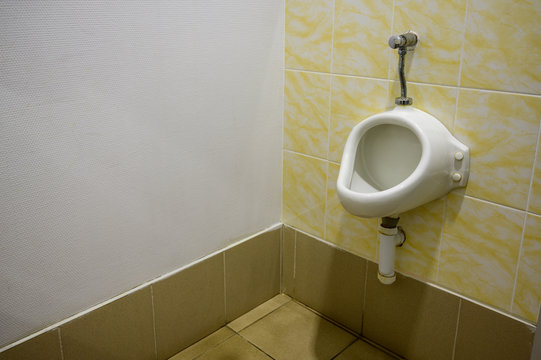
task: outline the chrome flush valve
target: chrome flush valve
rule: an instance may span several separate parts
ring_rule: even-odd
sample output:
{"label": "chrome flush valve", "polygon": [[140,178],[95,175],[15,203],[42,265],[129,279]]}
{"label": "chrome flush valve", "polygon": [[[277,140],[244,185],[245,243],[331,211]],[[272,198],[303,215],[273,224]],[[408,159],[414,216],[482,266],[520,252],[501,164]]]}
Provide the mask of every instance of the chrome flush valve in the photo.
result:
{"label": "chrome flush valve", "polygon": [[418,35],[412,31],[407,32],[400,35],[394,35],[389,38],[389,46],[393,49],[403,47],[408,49],[406,50],[413,50],[418,41]]}
{"label": "chrome flush valve", "polygon": [[395,98],[395,105],[411,105],[413,102],[412,98],[407,97],[407,88],[405,76],[404,71],[404,64],[405,56],[408,50],[410,51],[414,49],[418,42],[418,36],[414,31],[409,31],[399,35],[394,35],[390,37],[388,42],[390,47],[393,49],[398,49],[399,58],[398,69],[399,78],[400,78],[401,95],[402,96]]}

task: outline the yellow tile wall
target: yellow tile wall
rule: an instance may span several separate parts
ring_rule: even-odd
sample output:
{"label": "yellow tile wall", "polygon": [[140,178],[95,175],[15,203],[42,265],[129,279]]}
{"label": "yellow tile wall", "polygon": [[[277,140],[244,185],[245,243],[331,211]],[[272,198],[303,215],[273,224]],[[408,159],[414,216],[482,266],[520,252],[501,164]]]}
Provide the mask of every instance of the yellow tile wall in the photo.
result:
{"label": "yellow tile wall", "polygon": [[370,115],[393,108],[400,88],[396,74],[397,54],[389,49],[387,41],[391,34],[414,29],[420,36],[419,46],[406,57],[406,76],[408,80],[408,95],[414,98],[414,106],[435,116],[460,140],[471,148],[471,176],[467,187],[402,215],[401,224],[407,232],[408,241],[397,253],[397,270],[422,280],[434,283],[486,304],[535,323],[541,303],[541,236],[541,161],[539,132],[541,116],[541,36],[541,5],[540,1],[470,0],[447,1],[443,0],[320,0],[314,1],[286,0],[286,20],[284,135],[283,222],[369,259],[377,259],[376,219],[363,219],[352,216],[343,209],[337,197],[335,184],[339,169],[343,146],[352,127]]}

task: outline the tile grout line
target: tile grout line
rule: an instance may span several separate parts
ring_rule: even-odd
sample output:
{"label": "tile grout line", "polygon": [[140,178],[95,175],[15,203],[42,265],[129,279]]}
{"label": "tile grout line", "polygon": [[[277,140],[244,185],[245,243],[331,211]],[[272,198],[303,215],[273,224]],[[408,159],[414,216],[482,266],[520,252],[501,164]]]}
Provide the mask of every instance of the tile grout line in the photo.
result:
{"label": "tile grout line", "polygon": [[355,337],[352,342],[348,344],[337,353],[333,356],[332,355],[331,360],[334,360],[338,358],[342,353],[356,342],[359,341],[359,338]]}
{"label": "tile grout line", "polygon": [[[205,354],[218,347],[222,344],[229,340],[237,334],[236,332],[235,332],[231,329],[233,332],[234,333],[230,336],[229,336],[222,341],[218,342],[218,343],[206,350],[201,353],[193,358],[193,360],[199,359],[200,358]],[[197,344],[197,342],[180,351],[181,352],[196,344]],[[199,341],[206,339],[204,338]],[[210,336],[209,334],[207,337]],[[228,326],[223,326],[226,327]]]}
{"label": "tile grout line", "polygon": [[228,317],[227,319],[227,299],[226,280],[226,253],[227,252],[223,251],[223,279],[224,299],[224,317],[227,324]]}
{"label": "tile grout line", "polygon": [[457,321],[456,325],[454,338],[453,345],[452,355],[451,360],[455,360],[456,344],[458,335],[458,331],[460,318],[461,307],[462,303],[462,299],[459,298],[458,312],[457,317]]}
{"label": "tile grout line", "polygon": [[487,204],[499,207],[501,207],[509,211],[515,211],[529,213],[527,210],[513,207],[495,202],[483,199],[469,195],[465,194],[464,193],[463,197],[473,200],[479,201],[484,203]]}
{"label": "tile grout line", "polygon": [[312,155],[307,154],[288,149],[283,149],[284,152],[288,152],[293,154],[303,156],[317,160],[321,161],[328,162],[328,160],[324,158],[319,157]]}
{"label": "tile grout line", "polygon": [[280,289],[280,293],[282,293],[283,289],[283,243],[284,231],[284,227],[283,224],[280,233],[280,248],[279,252],[280,272],[279,278],[280,276],[280,283],[279,287]]}
{"label": "tile grout line", "polygon": [[[483,92],[517,96],[526,96],[530,97],[541,98],[541,93],[533,93],[513,91],[504,90],[490,89],[468,86],[461,86],[445,84],[441,84],[429,82],[425,82],[413,81],[408,80],[408,83],[424,86],[430,86],[448,88],[454,88],[460,90],[467,90]],[[329,75],[347,77],[378,81],[383,81],[394,82],[399,81],[392,79],[357,75],[340,73],[333,73],[322,71],[317,71],[293,68],[286,68],[283,70],[288,71],[300,72],[324,75]]]}
{"label": "tile grout line", "polygon": [[330,63],[330,74],[333,74],[333,66],[334,46],[334,38],[335,18],[335,9],[336,3],[335,5],[335,0],[331,0],[331,8],[332,6],[331,13],[331,17],[332,15],[331,22],[331,42]]}
{"label": "tile grout line", "polygon": [[526,207],[526,211],[524,217],[523,226],[521,234],[521,238],[515,272],[510,307],[510,312],[514,311],[513,310],[516,293],[516,288],[517,284],[520,265],[520,261],[522,257],[523,253],[523,248],[528,216],[528,210],[530,205],[532,194],[532,189],[535,176],[536,165],[538,156],[539,156],[538,152],[540,143],[541,131],[541,118],[538,124],[538,129],[536,145],[531,173],[527,199],[525,209]]}
{"label": "tile grout line", "polygon": [[448,197],[447,195],[444,200],[443,209],[443,213],[442,226],[440,234],[440,243],[438,249],[437,263],[436,274],[436,281],[439,282],[440,263],[441,261],[441,254],[444,241],[444,232],[446,219],[447,215]]}
{"label": "tile grout line", "polygon": [[[295,283],[296,275],[297,257],[297,231],[298,230],[294,229],[294,250],[293,275],[293,279],[294,285]],[[295,290],[295,284],[293,287]]]}
{"label": "tile grout line", "polygon": [[[287,295],[286,296],[289,297],[289,300],[280,305],[266,314],[262,316],[263,317],[257,319],[248,325],[247,325],[238,331],[235,330],[230,327],[229,328],[229,324],[225,325],[226,326],[233,331],[239,335],[242,336],[240,333],[242,331],[253,325],[276,311],[280,309],[292,301],[293,301],[293,298]],[[260,304],[239,317],[241,317],[263,304]],[[268,301],[272,299],[272,298],[268,300],[266,301]]]}
{"label": "tile grout line", "polygon": [[[330,64],[330,83],[329,94],[328,107],[327,130],[327,147],[326,162],[329,158],[330,150],[331,117],[332,92],[334,81],[333,71],[334,61],[334,33],[335,27],[336,5],[336,0],[331,0],[331,41]],[[323,217],[323,238],[326,238],[327,224],[326,218],[327,208],[328,176],[329,178],[329,166],[327,161],[326,165],[325,203],[325,207]]]}
{"label": "tile grout line", "polygon": [[[465,8],[464,25],[463,35],[462,40],[460,57],[458,73],[458,78],[457,85],[459,89],[461,85],[461,74],[464,58],[464,53],[465,41],[466,33],[468,22],[468,14],[469,0],[466,0]],[[457,105],[458,103],[458,95],[457,97]]]}
{"label": "tile grout line", "polygon": [[59,346],[60,350],[61,360],[64,360],[63,344],[62,343],[61,329],[59,326],[57,329],[59,340]]}
{"label": "tile grout line", "polygon": [[[389,37],[393,35],[394,28],[395,8],[395,0],[393,0],[392,6],[391,25]],[[388,69],[387,80],[391,81],[391,72],[392,56],[393,52],[388,49],[387,50],[389,55],[388,56]],[[388,87],[388,96],[389,98],[390,91]]]}
{"label": "tile grout line", "polygon": [[155,307],[154,302],[153,285],[150,285],[151,298],[152,314],[153,327],[154,343],[155,348],[154,351],[156,360],[158,359],[157,346],[157,341],[156,326]]}
{"label": "tile grout line", "polygon": [[360,335],[363,336],[364,334],[365,317],[366,309],[367,286],[368,274],[368,267],[369,263],[368,260],[365,260],[365,271],[364,286],[363,301],[361,319],[361,328]]}
{"label": "tile grout line", "polygon": [[282,218],[284,198],[284,155],[283,151],[285,148],[285,104],[286,68],[285,54],[286,40],[286,1],[288,0],[283,0],[283,26],[282,41],[284,53],[282,59],[283,63],[282,80],[283,84],[281,94],[282,92],[281,113],[281,151],[280,157],[281,156],[280,168],[281,172],[280,193],[280,220],[283,225],[283,218]]}
{"label": "tile grout line", "polygon": [[328,200],[328,196],[329,176],[329,164],[330,163],[326,162],[326,172],[325,187],[324,191],[325,191],[324,197],[325,199],[325,203],[323,221],[323,237],[325,240],[327,233],[327,220]]}

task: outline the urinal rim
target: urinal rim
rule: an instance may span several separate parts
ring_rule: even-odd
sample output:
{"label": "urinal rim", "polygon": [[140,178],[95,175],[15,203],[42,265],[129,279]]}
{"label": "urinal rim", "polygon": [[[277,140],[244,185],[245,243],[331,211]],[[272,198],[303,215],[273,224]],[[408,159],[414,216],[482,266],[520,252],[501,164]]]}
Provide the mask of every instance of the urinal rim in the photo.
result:
{"label": "urinal rim", "polygon": [[[347,171],[339,173],[338,185],[350,196],[358,199],[371,200],[380,200],[383,198],[394,198],[408,194],[409,189],[413,188],[418,185],[419,181],[429,166],[429,161],[431,145],[427,135],[422,130],[419,124],[417,124],[415,118],[419,116],[424,117],[430,115],[411,107],[407,109],[396,108],[393,110],[374,115],[367,118],[354,127],[350,136],[356,136],[352,142],[348,137],[343,155],[342,164],[347,164]],[[366,192],[362,193],[350,189],[354,169],[353,168],[354,159],[349,158],[355,156],[359,143],[366,132],[376,126],[388,124],[404,127],[412,131],[419,141],[421,145],[421,157],[418,164],[408,177],[398,184],[385,190],[368,193]]]}

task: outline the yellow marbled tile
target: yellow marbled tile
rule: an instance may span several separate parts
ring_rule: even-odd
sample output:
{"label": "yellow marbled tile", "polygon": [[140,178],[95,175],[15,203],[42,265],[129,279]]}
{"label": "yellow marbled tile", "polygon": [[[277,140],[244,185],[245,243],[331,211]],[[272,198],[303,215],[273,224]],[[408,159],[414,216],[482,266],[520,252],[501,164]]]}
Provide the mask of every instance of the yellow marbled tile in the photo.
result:
{"label": "yellow marbled tile", "polygon": [[532,93],[541,94],[541,39],[539,35],[541,31],[541,2],[537,0],[523,0],[519,1],[499,0],[469,0],[468,17],[465,38],[463,60],[461,75],[461,86]]}
{"label": "yellow marbled tile", "polygon": [[328,72],[330,71],[332,40],[332,0],[286,0],[285,19],[285,66],[288,68]]}
{"label": "yellow marbled tile", "polygon": [[284,151],[283,182],[282,222],[317,236],[323,237],[325,204],[326,181],[327,175],[327,162],[325,161],[287,151]]}
{"label": "yellow marbled tile", "polygon": [[530,191],[530,200],[528,208],[529,211],[534,212],[541,215],[541,142],[539,138],[538,140],[537,151],[537,155],[534,167],[534,174],[532,184]]}
{"label": "yellow marbled tile", "polygon": [[[466,0],[457,0],[453,1],[443,0],[395,0],[395,12],[393,33],[398,34],[412,29],[420,35],[420,42],[413,53],[408,53],[406,60],[407,80],[457,86],[458,83],[461,51],[465,26]],[[393,78],[397,78],[397,70],[398,54],[395,50],[392,59],[392,70]]]}
{"label": "yellow marbled tile", "polygon": [[334,76],[332,84],[331,107],[331,114],[329,144],[329,160],[338,162],[341,161],[342,151],[348,136],[352,128],[367,117],[383,111],[388,110],[388,81],[341,76]]}
{"label": "yellow marbled tile", "polygon": [[331,75],[291,71],[285,71],[284,112],[284,147],[287,149],[310,155],[326,158],[328,149],[329,109],[330,85]]}
{"label": "yellow marbled tile", "polygon": [[471,161],[470,168],[470,176],[467,187],[467,194],[476,197],[488,200],[520,209],[525,209],[533,164],[541,111],[541,98],[512,94],[508,94],[462,89],[459,93],[455,131],[455,136],[470,148]]}
{"label": "yellow marbled tile", "polygon": [[[432,115],[442,122],[452,133],[453,131],[453,124],[455,116],[456,106],[457,88],[437,85],[407,83],[408,97],[413,98],[413,106]],[[400,83],[392,80],[389,93],[390,101],[393,104],[395,98],[400,95]]]}
{"label": "yellow marbled tile", "polygon": [[538,313],[541,303],[541,217],[528,214],[520,260],[512,312],[535,322],[537,321]]}
{"label": "yellow marbled tile", "polygon": [[387,43],[391,28],[393,0],[336,0],[335,9],[333,63],[333,73],[359,75],[372,77],[387,78],[388,74],[389,56],[390,49]]}
{"label": "yellow marbled tile", "polygon": [[326,228],[325,235],[325,239],[341,247],[368,259],[375,260],[377,249],[377,218],[361,218],[350,214],[343,208],[337,195],[336,186],[339,170],[339,165],[333,163],[329,163],[327,187],[327,203],[325,215],[325,222]]}
{"label": "yellow marbled tile", "polygon": [[438,281],[442,284],[465,295],[505,310],[510,310],[514,279],[521,239],[522,229],[525,213],[520,211],[462,196],[458,193],[451,193],[448,197],[446,215],[440,260]]}
{"label": "yellow marbled tile", "polygon": [[437,280],[438,262],[440,243],[444,219],[445,198],[441,198],[426,204],[418,207],[400,215],[399,225],[402,226],[406,234],[406,242],[396,252],[396,268],[400,271],[432,281]]}

